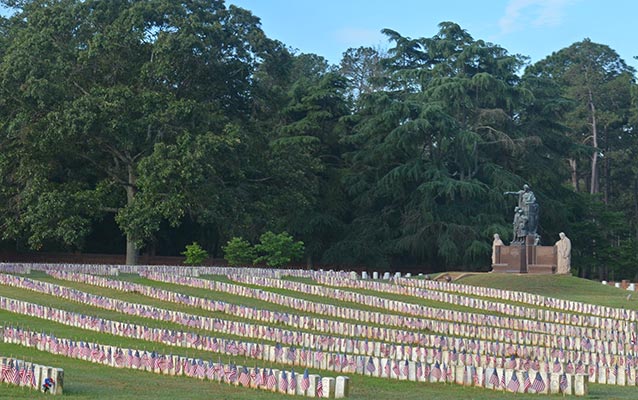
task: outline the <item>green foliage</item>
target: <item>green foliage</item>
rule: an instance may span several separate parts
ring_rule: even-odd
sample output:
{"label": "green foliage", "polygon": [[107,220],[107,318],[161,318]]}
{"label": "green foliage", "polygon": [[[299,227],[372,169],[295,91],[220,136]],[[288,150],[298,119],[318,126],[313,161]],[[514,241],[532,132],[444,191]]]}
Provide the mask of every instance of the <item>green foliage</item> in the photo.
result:
{"label": "green foliage", "polygon": [[264,262],[271,267],[281,267],[293,261],[299,260],[303,256],[304,250],[304,243],[301,241],[295,241],[286,231],[278,234],[268,231],[260,236],[260,243],[255,246],[255,251],[260,255],[253,261],[256,263]]}
{"label": "green foliage", "polygon": [[232,237],[223,248],[225,258],[229,265],[238,266],[252,264],[256,257],[256,250],[249,242],[242,238],[238,237]]}
{"label": "green foliage", "polygon": [[189,265],[201,265],[203,261],[208,258],[208,254],[196,241],[191,244],[186,246],[185,252],[180,253],[186,257],[184,264]]}

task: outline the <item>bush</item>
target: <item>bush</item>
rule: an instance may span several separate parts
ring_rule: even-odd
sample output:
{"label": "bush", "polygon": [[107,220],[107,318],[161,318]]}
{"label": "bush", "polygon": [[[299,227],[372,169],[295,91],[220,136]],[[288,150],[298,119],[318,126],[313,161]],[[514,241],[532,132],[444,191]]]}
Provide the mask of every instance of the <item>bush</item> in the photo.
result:
{"label": "bush", "polygon": [[254,260],[255,263],[264,262],[271,267],[280,267],[289,263],[294,260],[298,260],[303,256],[304,250],[304,243],[300,241],[295,242],[292,237],[286,231],[278,234],[269,231],[261,235],[259,244],[255,246],[255,250],[261,255]]}
{"label": "bush", "polygon": [[184,252],[180,253],[186,257],[184,264],[189,265],[201,265],[206,258],[208,258],[208,253],[196,242],[194,242],[190,245],[186,245],[186,249]]}
{"label": "bush", "polygon": [[252,263],[256,256],[255,249],[251,246],[249,242],[239,237],[232,237],[223,248],[225,258],[230,265],[243,265],[252,264]]}

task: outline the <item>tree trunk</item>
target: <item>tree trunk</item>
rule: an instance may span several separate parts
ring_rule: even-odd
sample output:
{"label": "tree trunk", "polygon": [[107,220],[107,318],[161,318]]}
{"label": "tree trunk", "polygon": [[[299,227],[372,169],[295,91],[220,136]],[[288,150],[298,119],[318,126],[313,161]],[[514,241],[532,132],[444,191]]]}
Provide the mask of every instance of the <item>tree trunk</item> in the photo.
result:
{"label": "tree trunk", "polygon": [[590,193],[595,194],[599,192],[598,181],[597,163],[598,159],[598,144],[596,116],[596,111],[595,106],[593,102],[593,96],[590,88],[588,93],[589,97],[589,105],[591,114],[592,136],[592,144],[594,148],[594,151],[592,155],[591,174]]}
{"label": "tree trunk", "polygon": [[574,159],[568,159],[568,161],[570,166],[571,174],[571,179],[573,188],[577,193],[579,190],[579,185],[577,171],[577,161]]}
{"label": "tree trunk", "polygon": [[[126,265],[136,265],[138,262],[139,250],[135,244],[135,238],[129,233],[127,233],[126,240]],[[134,169],[133,165],[128,165],[127,169],[128,171],[128,185],[126,186],[127,200],[127,205],[131,205],[133,203],[137,189],[135,185],[136,181],[136,177],[133,169]]]}

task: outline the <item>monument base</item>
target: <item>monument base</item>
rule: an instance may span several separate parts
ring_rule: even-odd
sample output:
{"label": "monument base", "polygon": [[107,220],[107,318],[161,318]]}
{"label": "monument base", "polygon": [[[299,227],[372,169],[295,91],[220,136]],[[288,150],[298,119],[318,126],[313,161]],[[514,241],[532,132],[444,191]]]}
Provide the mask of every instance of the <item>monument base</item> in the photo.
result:
{"label": "monument base", "polygon": [[556,273],[557,259],[556,247],[552,246],[538,246],[534,245],[535,236],[529,234],[525,239],[525,244],[516,244],[508,246],[496,246],[495,251],[495,261],[492,265],[492,272],[509,273],[551,274]]}

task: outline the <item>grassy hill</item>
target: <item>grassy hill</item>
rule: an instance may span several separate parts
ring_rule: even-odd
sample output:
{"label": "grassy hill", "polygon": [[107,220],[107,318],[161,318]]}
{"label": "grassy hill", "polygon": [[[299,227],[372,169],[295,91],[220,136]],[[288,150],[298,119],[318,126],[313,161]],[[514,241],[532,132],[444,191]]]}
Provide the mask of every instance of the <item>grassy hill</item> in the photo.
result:
{"label": "grassy hill", "polygon": [[[191,378],[159,376],[149,372],[110,368],[85,361],[66,358],[11,344],[0,343],[0,354],[65,368],[65,399],[161,399],[281,399],[285,396],[257,390],[245,389]],[[524,291],[543,295],[616,307],[638,309],[638,296],[628,297],[629,292],[573,277],[489,274],[476,274],[463,277],[457,283]],[[481,399],[538,398],[535,394],[513,394],[447,384],[429,384],[390,380],[351,375],[351,389],[350,398],[354,400],[377,399]],[[61,336],[94,341],[100,343],[143,348],[217,360],[219,355],[185,349],[164,349],[162,345],[87,331],[35,318],[0,311],[0,323],[16,325]],[[161,322],[132,317],[25,290],[0,286],[1,295],[81,313],[153,326],[162,326]],[[90,292],[120,299],[185,311],[200,315],[215,316],[212,312],[146,298],[140,295],[55,279],[35,272],[31,277]],[[255,304],[255,300],[238,296],[231,297],[225,294],[144,280],[133,275],[120,278],[195,295],[276,310],[284,310],[276,305],[267,303]],[[589,399],[638,399],[638,388],[591,384]],[[12,387],[2,384],[0,388],[0,399],[29,399],[50,397],[30,390]],[[403,297],[406,302],[418,302],[435,307],[445,307],[445,303],[431,303],[416,301],[414,297]],[[255,361],[240,358],[232,360],[239,364],[251,366]],[[283,294],[300,297],[300,293],[284,290],[277,290]],[[398,298],[403,296],[376,293],[379,297]],[[325,371],[313,371],[324,376],[336,375]],[[355,303],[345,303],[350,307],[357,308]],[[176,329],[174,325],[166,324],[168,328]],[[331,302],[327,298],[316,301]],[[230,358],[223,356],[223,362]],[[297,373],[304,371],[296,368]]]}

